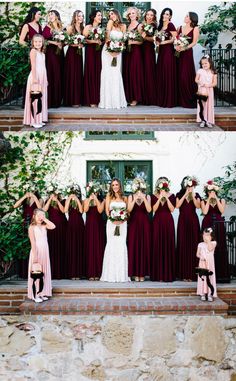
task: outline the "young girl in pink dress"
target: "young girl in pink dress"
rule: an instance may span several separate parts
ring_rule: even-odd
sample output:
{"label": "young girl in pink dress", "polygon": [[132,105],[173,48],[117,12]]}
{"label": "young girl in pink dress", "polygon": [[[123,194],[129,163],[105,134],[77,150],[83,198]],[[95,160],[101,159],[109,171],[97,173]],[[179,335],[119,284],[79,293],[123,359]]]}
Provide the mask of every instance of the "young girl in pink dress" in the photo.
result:
{"label": "young girl in pink dress", "polygon": [[206,275],[201,278],[198,275],[197,290],[197,295],[201,295],[201,300],[204,301],[208,300],[209,302],[213,302],[213,297],[217,297],[216,284],[215,266],[214,259],[214,253],[217,242],[213,240],[213,229],[210,227],[203,230],[203,242],[198,244],[197,255],[199,259],[199,268],[203,268],[207,269],[213,273],[209,278],[210,282],[214,288],[214,293],[212,298],[211,290],[207,284]]}
{"label": "young girl in pink dress", "polygon": [[[51,275],[51,271],[49,253],[48,243],[47,238],[47,229],[53,230],[56,226],[50,221],[45,217],[45,212],[41,209],[35,209],[33,215],[31,223],[28,230],[31,247],[28,270],[28,298],[33,300],[37,303],[41,302],[48,299],[48,297],[52,296]],[[36,293],[34,296],[33,289],[33,279],[31,278],[31,274],[32,268],[34,263],[38,263],[41,265],[43,274],[44,274],[43,279],[44,283],[42,291],[39,294],[39,279],[36,280]]]}
{"label": "young girl in pink dress", "polygon": [[[35,128],[39,128],[43,126],[48,120],[47,99],[47,76],[45,62],[45,54],[43,53],[44,41],[44,37],[38,34],[35,34],[32,39],[32,48],[30,52],[31,71],[28,78],[27,83],[25,102],[24,113],[24,117],[23,124],[32,126]],[[35,97],[38,99],[33,100],[31,92],[36,91]],[[41,102],[42,107],[39,106]]]}
{"label": "young girl in pink dress", "polygon": [[[214,113],[214,92],[213,88],[217,85],[217,76],[216,72],[214,68],[213,62],[209,55],[206,55],[201,58],[200,63],[200,68],[197,72],[196,76],[195,81],[198,85],[198,94],[200,94],[207,97],[207,101],[201,100],[198,101],[197,118],[197,122],[200,122],[200,128],[207,127],[213,127],[215,122]],[[203,107],[203,110],[200,109]]]}

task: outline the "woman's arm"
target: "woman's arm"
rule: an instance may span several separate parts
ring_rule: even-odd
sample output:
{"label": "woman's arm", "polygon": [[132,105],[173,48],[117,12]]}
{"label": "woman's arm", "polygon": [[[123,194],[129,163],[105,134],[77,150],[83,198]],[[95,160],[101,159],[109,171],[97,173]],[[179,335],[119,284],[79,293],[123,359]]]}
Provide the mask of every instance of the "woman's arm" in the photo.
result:
{"label": "woman's arm", "polygon": [[216,199],[216,200],[218,208],[221,214],[222,214],[224,213],[226,204],[224,199],[220,200],[217,196]]}
{"label": "woman's arm", "polygon": [[190,49],[196,45],[198,41],[199,37],[199,28],[197,27],[196,26],[193,30],[193,39],[192,43],[187,46],[186,49],[182,49],[185,50],[186,50]]}
{"label": "woman's arm", "polygon": [[143,201],[145,206],[148,213],[150,213],[152,209],[151,206],[151,199],[149,195],[148,194],[146,198],[144,194]]}
{"label": "woman's arm", "polygon": [[95,199],[97,209],[100,214],[104,211],[105,200],[101,201],[99,201],[96,194],[94,194],[94,201]]}
{"label": "woman's arm", "polygon": [[27,44],[25,40],[26,37],[29,31],[29,29],[28,24],[24,24],[24,25],[21,31],[19,39],[19,44],[25,46],[27,46]]}
{"label": "woman's arm", "polygon": [[68,212],[70,203],[72,196],[73,195],[69,195],[67,199],[66,200],[64,210],[65,214],[66,213]]}
{"label": "woman's arm", "polygon": [[204,200],[201,201],[201,208],[203,215],[207,215],[207,214],[209,210],[209,197],[206,201]]}
{"label": "woman's arm", "polygon": [[110,199],[109,195],[106,196],[105,205],[105,211],[107,216],[109,216],[109,211],[110,213],[109,207],[110,203]]}
{"label": "woman's arm", "polygon": [[160,194],[159,193],[159,197],[156,202],[153,206],[153,212],[155,213],[159,207],[161,200]]}
{"label": "woman's arm", "polygon": [[167,197],[166,196],[167,205],[171,213],[174,211],[175,207],[171,202],[169,198]]}
{"label": "woman's arm", "polygon": [[128,198],[127,209],[130,214],[133,209],[134,205],[136,201],[136,199],[135,195],[131,196],[133,195],[129,195]]}
{"label": "woman's arm", "polygon": [[44,206],[43,210],[46,211],[48,211],[49,207],[53,197],[53,195],[52,193]]}
{"label": "woman's arm", "polygon": [[21,205],[25,199],[29,198],[30,196],[29,197],[29,192],[26,192],[28,193],[24,193],[26,194],[20,198],[14,205],[14,206],[12,207],[17,208],[20,206],[21,206]]}

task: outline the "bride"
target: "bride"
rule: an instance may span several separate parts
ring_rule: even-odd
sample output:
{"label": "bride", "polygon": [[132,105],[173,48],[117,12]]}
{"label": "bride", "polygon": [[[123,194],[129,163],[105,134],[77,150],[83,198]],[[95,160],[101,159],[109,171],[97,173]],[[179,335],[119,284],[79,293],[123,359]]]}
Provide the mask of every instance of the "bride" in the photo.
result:
{"label": "bride", "polygon": [[[127,231],[127,221],[121,222],[116,221],[112,222],[109,218],[107,221],[106,233],[107,231],[107,242],[104,255],[103,264],[102,275],[100,279],[101,281],[114,282],[126,282],[130,280],[128,276],[128,258],[126,241]],[[108,217],[111,211],[127,207],[127,198],[123,195],[121,183],[119,179],[115,178],[111,182],[109,191],[106,198],[106,213]],[[117,226],[119,229],[119,235],[116,235]]]}
{"label": "bride", "polygon": [[[122,23],[120,13],[116,10],[111,10],[109,13],[109,20],[107,25],[106,34],[106,42],[103,48],[102,53],[102,66],[101,77],[100,96],[100,100],[99,107],[107,109],[111,108],[114,109],[118,109],[123,107],[127,107],[127,104],[125,96],[122,76],[121,71],[121,67],[122,53],[112,53],[107,51],[107,43],[109,40],[113,40],[117,41],[122,39],[126,30],[126,25]],[[112,61],[115,56],[117,59],[117,65],[112,67]]]}

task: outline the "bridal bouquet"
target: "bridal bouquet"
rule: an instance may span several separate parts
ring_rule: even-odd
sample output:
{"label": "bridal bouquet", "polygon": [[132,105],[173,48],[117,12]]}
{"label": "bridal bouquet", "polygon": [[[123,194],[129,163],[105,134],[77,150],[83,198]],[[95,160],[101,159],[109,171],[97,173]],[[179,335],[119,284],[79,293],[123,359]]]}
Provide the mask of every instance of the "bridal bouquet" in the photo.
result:
{"label": "bridal bouquet", "polygon": [[[125,40],[130,41],[128,40],[132,41],[136,41],[141,42],[143,41],[143,39],[141,35],[138,31],[130,30],[132,31],[127,31],[124,36]],[[127,51],[130,52],[131,50],[131,45],[128,44],[127,47]]]}
{"label": "bridal bouquet", "polygon": [[[108,219],[112,222],[122,222],[126,221],[128,217],[126,208],[122,207],[123,208],[113,208],[110,210]],[[116,236],[120,236],[120,227],[118,224],[115,228],[114,235]]]}
{"label": "bridal bouquet", "polygon": [[68,45],[78,45],[77,52],[80,56],[82,53],[82,49],[81,45],[84,46],[85,42],[85,37],[83,35],[79,34],[76,34],[72,35],[67,35],[67,37],[66,41]]}
{"label": "bridal bouquet", "polygon": [[[52,37],[53,41],[55,41],[61,43],[65,42],[66,38],[66,33],[62,31],[54,31]],[[62,50],[63,49],[58,46],[57,47],[56,54],[60,54]]]}
{"label": "bridal bouquet", "polygon": [[135,178],[132,183],[131,188],[133,193],[135,193],[139,191],[144,192],[146,191],[147,187],[146,183],[145,183],[144,179],[140,178]]}
{"label": "bridal bouquet", "polygon": [[[187,36],[180,34],[176,36],[174,40],[174,48],[176,49],[176,47],[180,47],[184,50],[186,50],[186,49],[189,44],[189,40],[188,42],[189,38]],[[181,52],[176,50],[175,54],[176,57],[179,57]]]}
{"label": "bridal bouquet", "polygon": [[[111,53],[118,53],[122,52],[125,48],[124,42],[123,39],[119,40],[115,40],[111,39],[112,40],[107,41],[106,46],[107,44],[106,50]],[[111,64],[111,66],[117,66],[117,57],[113,57]]]}
{"label": "bridal bouquet", "polygon": [[[105,40],[105,29],[100,27],[95,27],[97,28],[92,28],[89,32],[88,39],[98,41],[98,42],[101,41],[101,42]],[[101,46],[98,44],[96,44],[96,50],[101,50]]]}
{"label": "bridal bouquet", "polygon": [[154,41],[156,44],[156,50],[157,54],[159,50],[159,45],[158,47],[157,43],[161,43],[161,42],[165,41],[166,37],[168,37],[168,35],[165,31],[161,30],[160,31],[156,30],[154,34]]}

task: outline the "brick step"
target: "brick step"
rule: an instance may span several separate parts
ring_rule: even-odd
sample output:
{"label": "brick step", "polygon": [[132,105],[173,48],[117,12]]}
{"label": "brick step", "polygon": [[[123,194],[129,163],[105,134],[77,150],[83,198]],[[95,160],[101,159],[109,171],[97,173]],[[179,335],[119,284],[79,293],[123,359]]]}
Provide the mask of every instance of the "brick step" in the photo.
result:
{"label": "brick step", "polygon": [[49,301],[37,304],[28,300],[22,303],[19,307],[21,314],[30,315],[86,315],[90,314],[109,315],[130,315],[134,314],[163,315],[177,315],[181,314],[190,315],[216,315],[227,316],[228,305],[217,297],[214,302],[201,302],[197,296],[193,297],[189,296],[190,297],[163,297],[141,298],[129,298],[124,297],[120,299],[114,298],[104,298],[102,299],[97,297],[81,298],[53,298]]}

